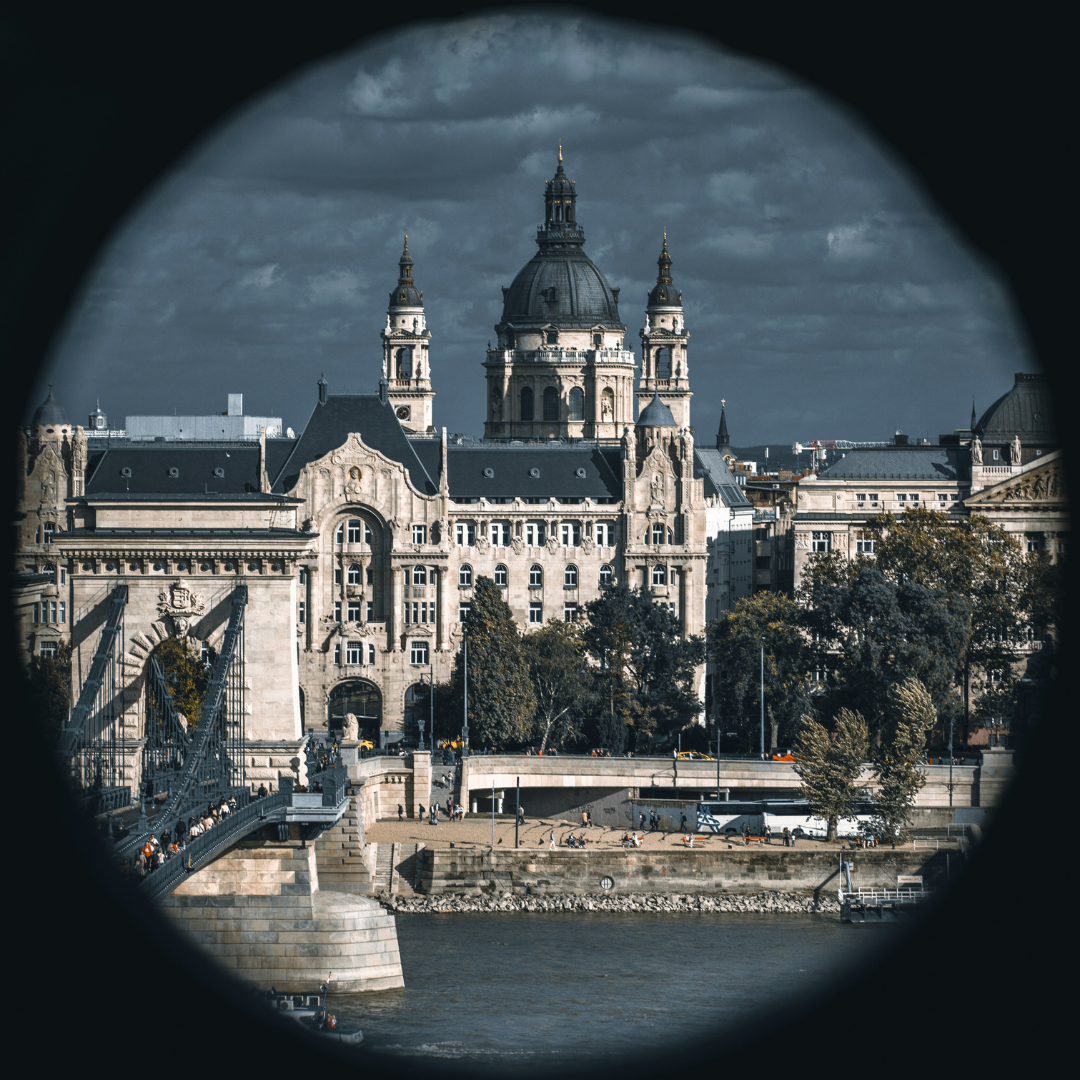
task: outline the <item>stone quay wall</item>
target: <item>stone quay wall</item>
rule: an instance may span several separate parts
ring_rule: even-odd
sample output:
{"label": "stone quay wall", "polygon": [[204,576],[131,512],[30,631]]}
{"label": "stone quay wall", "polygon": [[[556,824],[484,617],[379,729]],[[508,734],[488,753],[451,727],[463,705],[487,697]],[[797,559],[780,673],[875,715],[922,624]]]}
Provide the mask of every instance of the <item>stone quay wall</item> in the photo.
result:
{"label": "stone quay wall", "polygon": [[[636,850],[482,851],[425,848],[420,853],[420,892],[434,897],[442,894],[481,895],[634,894],[749,894],[763,891],[835,896],[842,880],[841,860],[852,863],[852,886],[895,886],[898,875],[923,875],[927,886],[946,875],[947,857],[944,851],[889,849],[839,852],[775,848],[725,848],[717,850],[678,849],[668,852]],[[606,877],[612,879],[610,890],[601,885]],[[958,852],[948,853],[956,861]]]}
{"label": "stone quay wall", "polygon": [[354,992],[402,987],[403,981],[394,917],[366,897],[319,890],[315,846],[302,841],[277,842],[245,841],[188,878],[160,903],[160,908],[183,935],[210,954],[220,965],[264,990],[312,991],[333,971],[332,987],[338,992]]}

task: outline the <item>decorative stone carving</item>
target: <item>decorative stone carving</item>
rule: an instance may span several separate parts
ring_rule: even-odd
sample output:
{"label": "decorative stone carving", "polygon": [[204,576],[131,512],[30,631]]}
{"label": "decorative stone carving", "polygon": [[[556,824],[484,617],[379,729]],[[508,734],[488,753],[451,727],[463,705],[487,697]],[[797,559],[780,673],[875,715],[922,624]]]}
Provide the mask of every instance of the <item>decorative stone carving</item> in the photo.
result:
{"label": "decorative stone carving", "polygon": [[1040,472],[1022,482],[1016,484],[1005,491],[1002,497],[1005,501],[1019,501],[1028,502],[1054,500],[1061,499],[1063,492],[1060,474],[1056,468],[1044,472]]}
{"label": "decorative stone carving", "polygon": [[592,551],[594,545],[593,541],[590,537],[586,536],[581,540],[581,547],[582,551],[585,555],[589,555]]}
{"label": "decorative stone carving", "polygon": [[511,546],[515,554],[520,555],[524,549],[524,542],[520,536],[512,537]]}
{"label": "decorative stone carving", "polygon": [[176,635],[182,637],[188,634],[191,621],[202,616],[205,611],[205,601],[180,581],[172,583],[168,592],[159,593],[158,613],[172,620]]}
{"label": "decorative stone carving", "polygon": [[490,543],[486,535],[482,533],[477,538],[475,547],[479,553],[482,554],[486,553],[490,546]]}
{"label": "decorative stone carving", "polygon": [[810,536],[806,533],[795,533],[795,546],[798,548],[810,548]]}
{"label": "decorative stone carving", "polygon": [[547,541],[546,546],[550,554],[554,555],[558,547],[558,542],[555,535],[550,535]]}
{"label": "decorative stone carving", "polygon": [[1021,465],[1021,443],[1018,435],[1014,437],[1009,446],[1010,464],[1016,466]]}
{"label": "decorative stone carving", "polygon": [[982,442],[976,435],[971,444],[971,459],[973,465],[982,465],[983,461]]}
{"label": "decorative stone carving", "polygon": [[353,713],[350,712],[345,715],[342,735],[342,739],[356,741],[359,737],[359,728],[357,718]]}

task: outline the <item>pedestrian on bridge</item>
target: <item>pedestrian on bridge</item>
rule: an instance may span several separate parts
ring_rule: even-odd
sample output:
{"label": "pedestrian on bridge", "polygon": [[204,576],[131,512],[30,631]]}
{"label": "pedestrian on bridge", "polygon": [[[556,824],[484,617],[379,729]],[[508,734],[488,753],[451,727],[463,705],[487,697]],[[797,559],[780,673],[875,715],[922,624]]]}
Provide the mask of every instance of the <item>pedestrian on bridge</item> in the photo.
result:
{"label": "pedestrian on bridge", "polygon": [[549,838],[549,850],[554,851],[558,849],[556,841],[553,830],[551,830]]}
{"label": "pedestrian on bridge", "polygon": [[397,809],[399,822],[404,820],[404,810],[402,805],[399,803]]}

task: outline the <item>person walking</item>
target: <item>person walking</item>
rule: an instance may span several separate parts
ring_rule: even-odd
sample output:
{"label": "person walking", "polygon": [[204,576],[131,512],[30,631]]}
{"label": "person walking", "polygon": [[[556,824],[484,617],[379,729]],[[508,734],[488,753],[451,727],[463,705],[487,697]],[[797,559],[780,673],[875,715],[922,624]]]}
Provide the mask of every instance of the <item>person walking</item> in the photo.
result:
{"label": "person walking", "polygon": [[549,850],[556,851],[557,849],[557,845],[553,829],[551,829],[549,837]]}
{"label": "person walking", "polygon": [[519,826],[525,824],[525,814],[523,806],[519,805],[518,810],[518,822]]}
{"label": "person walking", "polygon": [[764,830],[767,844],[771,844],[771,825],[766,822]]}
{"label": "person walking", "polygon": [[425,816],[426,811],[424,806],[422,803],[418,805],[418,812],[417,816],[421,819]]}
{"label": "person walking", "polygon": [[[644,812],[640,812],[639,817],[639,826],[643,831],[645,828],[646,816]],[[650,813],[650,823],[651,821],[651,811]]]}
{"label": "person walking", "polygon": [[404,810],[402,805],[399,803],[397,809],[399,822],[404,820]]}
{"label": "person walking", "polygon": [[591,810],[586,811],[586,817],[587,819],[586,824],[590,827],[592,827],[593,823],[591,815]]}
{"label": "person walking", "polygon": [[790,846],[789,839],[790,839],[790,835],[788,827],[785,827],[782,834],[783,846],[787,847]]}

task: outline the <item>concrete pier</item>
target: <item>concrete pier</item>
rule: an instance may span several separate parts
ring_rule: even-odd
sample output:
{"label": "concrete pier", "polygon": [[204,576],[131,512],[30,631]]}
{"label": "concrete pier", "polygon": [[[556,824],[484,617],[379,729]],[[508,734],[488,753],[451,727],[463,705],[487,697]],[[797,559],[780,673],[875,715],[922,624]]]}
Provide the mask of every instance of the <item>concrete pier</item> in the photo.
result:
{"label": "concrete pier", "polygon": [[333,971],[332,986],[337,993],[388,989],[404,986],[394,919],[374,901],[362,896],[320,890],[314,844],[301,841],[274,842],[245,841],[204,869],[193,874],[159,904],[164,914],[175,921],[178,929],[223,966],[261,988],[295,991],[315,989]]}

